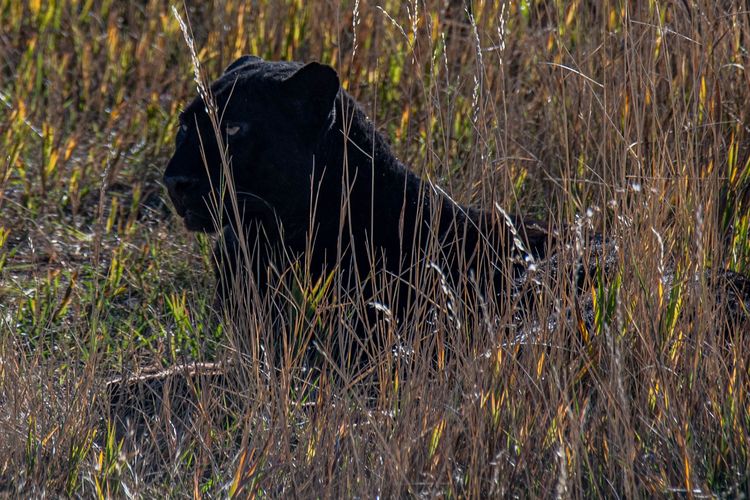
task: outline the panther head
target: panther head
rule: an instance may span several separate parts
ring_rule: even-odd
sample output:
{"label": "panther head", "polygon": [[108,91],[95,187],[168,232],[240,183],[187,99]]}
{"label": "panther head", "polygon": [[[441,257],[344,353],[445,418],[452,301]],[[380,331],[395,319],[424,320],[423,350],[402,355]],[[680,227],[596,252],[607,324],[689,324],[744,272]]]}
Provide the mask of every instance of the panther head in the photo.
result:
{"label": "panther head", "polygon": [[[218,120],[218,131],[212,125],[204,101],[200,96],[194,99],[180,115],[175,151],[166,168],[163,180],[176,210],[189,230],[212,232],[237,217],[231,198],[224,189],[226,173],[231,174],[238,207],[243,220],[271,216],[283,222],[309,212],[310,183],[313,170],[315,149],[323,134],[332,126],[335,116],[334,103],[340,87],[338,76],[331,67],[314,62],[306,65],[290,62],[268,62],[253,56],[243,56],[230,65],[221,77],[211,85],[211,93],[216,104]],[[219,147],[225,148],[224,158],[228,168],[223,166]]]}

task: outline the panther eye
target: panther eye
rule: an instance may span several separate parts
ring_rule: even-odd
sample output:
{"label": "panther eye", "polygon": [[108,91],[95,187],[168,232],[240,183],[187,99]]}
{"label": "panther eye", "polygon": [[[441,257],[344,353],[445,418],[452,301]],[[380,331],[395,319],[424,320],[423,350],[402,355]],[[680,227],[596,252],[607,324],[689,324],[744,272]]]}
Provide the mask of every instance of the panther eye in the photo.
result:
{"label": "panther eye", "polygon": [[241,127],[238,125],[227,125],[226,130],[228,136],[233,136],[235,135],[239,132]]}
{"label": "panther eye", "polygon": [[184,124],[180,124],[176,135],[176,143],[179,144],[184,140],[187,135],[188,130],[188,126]]}

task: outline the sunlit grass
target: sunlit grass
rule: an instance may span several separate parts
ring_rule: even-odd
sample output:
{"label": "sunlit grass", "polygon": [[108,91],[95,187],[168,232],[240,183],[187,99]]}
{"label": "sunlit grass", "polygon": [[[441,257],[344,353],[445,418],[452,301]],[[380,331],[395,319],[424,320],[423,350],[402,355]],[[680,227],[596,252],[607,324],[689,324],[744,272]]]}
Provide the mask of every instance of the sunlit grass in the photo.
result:
{"label": "sunlit grass", "polygon": [[[738,328],[727,339],[715,335],[726,315],[716,306],[709,269],[750,273],[750,153],[747,73],[750,20],[743,2],[594,2],[568,1],[474,2],[470,12],[459,2],[321,2],[283,1],[196,3],[187,10],[203,72],[211,79],[239,54],[252,53],[271,59],[317,60],[333,65],[405,163],[445,188],[456,200],[549,220],[565,234],[558,245],[560,268],[571,269],[595,232],[609,235],[618,245],[577,300],[572,283],[543,277],[535,300],[536,334],[519,343],[509,315],[493,321],[417,310],[412,326],[379,325],[383,338],[397,339],[417,354],[383,353],[381,366],[358,383],[357,368],[326,365],[363,297],[333,297],[331,282],[307,283],[302,269],[288,269],[279,286],[289,304],[283,312],[255,307],[239,332],[213,311],[212,240],[183,230],[159,183],[173,146],[177,113],[196,93],[192,62],[177,20],[164,2],[0,1],[0,321],[0,490],[11,495],[152,496],[171,490],[175,495],[368,496],[438,495],[609,496],[616,492],[628,497],[696,493],[736,495],[747,491],[750,418],[747,332]],[[222,373],[152,375],[172,366],[221,361]],[[120,377],[136,381],[126,409],[110,407],[109,393]],[[286,339],[279,349],[266,350],[280,330]],[[592,308],[590,323],[576,316],[584,303]],[[571,321],[546,322],[566,310]],[[132,432],[117,419],[128,413]]]}

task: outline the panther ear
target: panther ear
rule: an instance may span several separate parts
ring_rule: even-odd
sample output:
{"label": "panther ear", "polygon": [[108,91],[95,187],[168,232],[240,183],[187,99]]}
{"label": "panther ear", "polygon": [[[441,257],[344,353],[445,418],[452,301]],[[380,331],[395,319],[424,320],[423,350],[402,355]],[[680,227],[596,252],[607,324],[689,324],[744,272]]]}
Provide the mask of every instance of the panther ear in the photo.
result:
{"label": "panther ear", "polygon": [[259,61],[263,60],[260,57],[252,55],[242,55],[228,66],[224,69],[224,74],[228,73],[242,66],[251,62]]}
{"label": "panther ear", "polygon": [[338,75],[332,67],[315,62],[311,62],[302,67],[282,82],[286,98],[301,115],[307,123],[316,128],[318,133],[334,111],[334,102],[340,87]]}

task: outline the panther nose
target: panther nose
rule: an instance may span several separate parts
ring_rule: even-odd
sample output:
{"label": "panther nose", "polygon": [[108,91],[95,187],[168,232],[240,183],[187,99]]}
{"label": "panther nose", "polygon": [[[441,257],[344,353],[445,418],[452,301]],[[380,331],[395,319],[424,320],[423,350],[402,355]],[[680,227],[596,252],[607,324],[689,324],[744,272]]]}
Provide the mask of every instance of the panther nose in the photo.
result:
{"label": "panther nose", "polygon": [[199,180],[193,177],[189,177],[180,175],[175,176],[165,176],[164,180],[167,188],[171,196],[186,192],[197,186],[199,184]]}

